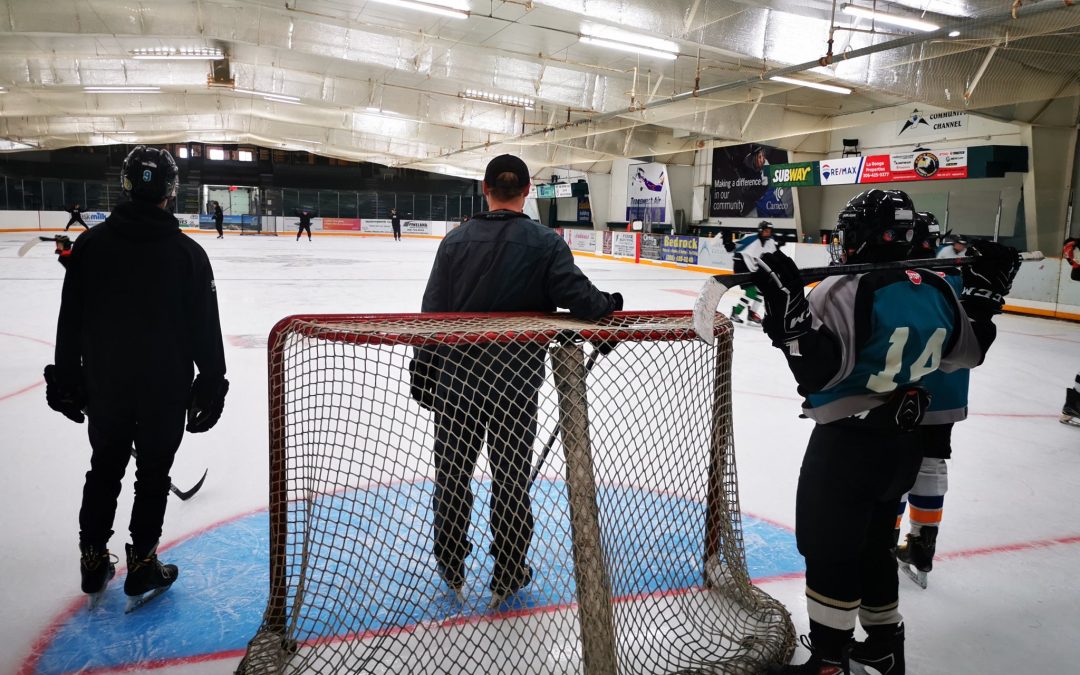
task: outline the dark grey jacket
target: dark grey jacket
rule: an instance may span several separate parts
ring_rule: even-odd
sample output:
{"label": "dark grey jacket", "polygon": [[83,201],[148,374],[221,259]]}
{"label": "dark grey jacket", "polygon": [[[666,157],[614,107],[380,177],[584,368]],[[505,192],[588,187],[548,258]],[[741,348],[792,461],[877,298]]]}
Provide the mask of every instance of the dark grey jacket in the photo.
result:
{"label": "dark grey jacket", "polygon": [[464,225],[450,232],[440,244],[423,299],[422,312],[549,312],[564,307],[578,318],[597,319],[621,308],[621,297],[598,290],[575,264],[570,248],[559,234],[520,213],[498,211],[478,214]]}

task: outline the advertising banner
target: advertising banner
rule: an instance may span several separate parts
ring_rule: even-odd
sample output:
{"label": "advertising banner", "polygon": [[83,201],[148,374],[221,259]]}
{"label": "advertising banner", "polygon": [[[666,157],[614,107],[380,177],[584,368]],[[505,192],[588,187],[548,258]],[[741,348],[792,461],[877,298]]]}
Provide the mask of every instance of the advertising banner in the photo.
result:
{"label": "advertising banner", "polygon": [[819,163],[820,185],[825,186],[831,185],[854,184],[858,183],[861,174],[864,157],[851,157],[829,160],[823,160]]}
{"label": "advertising banner", "polygon": [[573,197],[571,184],[565,183],[558,183],[554,185],[556,199],[557,198]]}
{"label": "advertising banner", "polygon": [[613,232],[609,231],[604,231],[602,234],[602,253],[611,255],[612,253]]}
{"label": "advertising banner", "polygon": [[770,186],[768,168],[771,164],[785,164],[789,161],[787,151],[756,144],[743,144],[713,149],[712,186],[710,193],[710,217],[719,218],[751,217],[794,218],[793,200],[788,188]]}
{"label": "advertising banner", "polygon": [[641,240],[640,249],[642,258],[657,260],[661,259],[661,254],[664,235],[647,233],[640,234]]}
{"label": "advertising banner", "polygon": [[595,252],[595,230],[574,230],[568,230],[570,237],[570,246],[572,250]]}
{"label": "advertising banner", "polygon": [[924,151],[890,155],[891,181],[911,181],[967,178],[967,148],[935,151]]}
{"label": "advertising banner", "polygon": [[704,266],[731,269],[733,268],[733,254],[727,251],[724,245],[722,234],[718,234],[714,237],[700,237],[698,251],[698,264]]}
{"label": "advertising banner", "polygon": [[819,174],[814,162],[801,162],[803,163],[780,164],[768,165],[769,185],[775,187],[819,186]]}
{"label": "advertising banner", "polygon": [[361,219],[360,227],[360,231],[365,233],[382,234],[392,234],[392,222],[388,219]]}
{"label": "advertising banner", "polygon": [[635,258],[636,242],[636,234],[629,232],[609,232],[612,236],[612,243],[611,252],[614,256]]}
{"label": "advertising banner", "polygon": [[588,196],[582,196],[578,198],[577,217],[577,221],[583,223],[592,223],[592,215],[590,199]]}
{"label": "advertising banner", "polygon": [[916,109],[907,118],[896,123],[898,138],[916,138],[930,135],[946,133],[953,131],[961,131],[966,129],[968,125],[968,114],[964,111],[947,111],[936,113],[925,114]]}
{"label": "advertising banner", "polygon": [[401,224],[401,230],[403,234],[426,235],[430,235],[432,232],[432,223],[429,221],[419,221],[403,220]]}
{"label": "advertising banner", "polygon": [[361,231],[361,220],[350,218],[332,218],[326,217],[322,219],[322,229],[329,231]]}
{"label": "advertising banner", "polygon": [[686,264],[698,264],[699,237],[683,235],[664,235],[661,250],[661,259],[665,261]]}
{"label": "advertising banner", "polygon": [[666,206],[668,198],[668,187],[666,181],[666,166],[658,163],[631,165],[628,169],[628,180],[626,218],[628,221],[639,220],[652,223],[662,223],[667,222]]}
{"label": "advertising banner", "polygon": [[[200,225],[200,214],[174,214],[182,227],[187,228],[198,228]],[[88,224],[91,222],[87,219]]]}
{"label": "advertising banner", "polygon": [[[97,211],[88,211],[82,213],[83,220],[89,225],[93,225],[101,223],[108,217],[109,213]],[[199,223],[196,215],[195,226]]]}

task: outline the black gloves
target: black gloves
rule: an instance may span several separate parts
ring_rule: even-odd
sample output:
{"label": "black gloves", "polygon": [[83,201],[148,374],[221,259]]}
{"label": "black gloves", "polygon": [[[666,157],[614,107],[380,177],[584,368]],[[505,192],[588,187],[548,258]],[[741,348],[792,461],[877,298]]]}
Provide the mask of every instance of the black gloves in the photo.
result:
{"label": "black gloves", "polygon": [[79,377],[68,377],[59,372],[55,365],[50,364],[45,367],[44,376],[46,383],[46,397],[48,406],[76,423],[83,423],[85,418],[83,411],[87,404],[86,394]]}
{"label": "black gloves", "polygon": [[434,412],[436,387],[438,379],[438,369],[432,363],[438,357],[428,349],[416,348],[416,354],[409,365],[410,383],[410,396],[424,408]]}
{"label": "black gloves", "polygon": [[216,424],[222,414],[225,398],[229,388],[229,381],[223,377],[213,378],[198,374],[192,385],[190,401],[188,408],[186,431],[193,433],[200,433],[208,431]]}
{"label": "black gloves", "polygon": [[963,268],[963,280],[964,286],[961,299],[965,309],[972,318],[986,318],[1001,312],[1005,297],[1011,289],[1012,283],[1020,267],[1021,260],[1016,249],[991,241],[974,241],[969,244],[968,251],[977,260]]}
{"label": "black gloves", "polygon": [[611,294],[612,295],[613,311],[622,311],[624,302],[622,294],[617,292],[616,292]]}
{"label": "black gloves", "polygon": [[811,331],[812,322],[808,304],[804,292],[804,283],[801,278],[798,268],[792,260],[781,251],[763,254],[758,261],[757,268],[753,273],[753,280],[763,294],[766,307],[766,316],[762,322],[763,329],[777,347],[797,340]]}

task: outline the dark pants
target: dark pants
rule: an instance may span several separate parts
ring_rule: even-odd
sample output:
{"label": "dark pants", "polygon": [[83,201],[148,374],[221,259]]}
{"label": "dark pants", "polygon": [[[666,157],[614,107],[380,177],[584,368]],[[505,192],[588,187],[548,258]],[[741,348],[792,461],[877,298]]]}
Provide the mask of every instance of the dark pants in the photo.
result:
{"label": "dark pants", "polygon": [[88,230],[89,228],[83,220],[80,215],[72,215],[69,219],[68,224],[64,227],[66,232],[73,224],[77,223],[81,225],[84,229]]}
{"label": "dark pants", "polygon": [[80,513],[80,542],[104,548],[113,533],[112,527],[122,480],[133,446],[137,454],[134,504],[129,528],[133,543],[138,550],[146,551],[160,540],[171,480],[169,473],[184,432],[185,409],[181,404],[139,405],[105,411],[90,409],[88,434],[92,448],[91,467],[87,473]]}
{"label": "dark pants", "polygon": [[303,232],[306,231],[309,241],[311,238],[311,223],[303,224],[305,223],[300,223],[299,225],[296,239],[299,240]]}
{"label": "dark pants", "polygon": [[215,227],[219,236],[223,236],[223,228],[222,221],[215,220]]}
{"label": "dark pants", "polygon": [[827,657],[837,655],[852,634],[858,617],[864,627],[899,623],[897,569],[891,550],[895,543],[895,523],[897,500],[913,486],[921,461],[919,432],[890,435],[836,425],[817,425],[811,435],[800,473],[796,507],[796,534],[799,551],[806,559],[807,599],[811,638],[816,650]]}
{"label": "dark pants", "polygon": [[[450,571],[459,571],[471,550],[468,533],[474,498],[470,483],[481,448],[486,438],[492,475],[490,506],[495,578],[517,575],[526,561],[534,526],[528,482],[532,464],[532,451],[536,433],[537,395],[543,365],[542,354],[537,364],[532,358],[507,365],[474,362],[471,368],[462,363],[458,375],[450,375],[454,391],[440,387],[434,449],[436,482],[433,499],[435,543],[435,558]],[[477,373],[482,373],[486,383],[476,381]]]}
{"label": "dark pants", "polygon": [[395,223],[392,223],[392,227],[393,233],[395,240],[400,240],[401,236],[401,226],[399,222]]}

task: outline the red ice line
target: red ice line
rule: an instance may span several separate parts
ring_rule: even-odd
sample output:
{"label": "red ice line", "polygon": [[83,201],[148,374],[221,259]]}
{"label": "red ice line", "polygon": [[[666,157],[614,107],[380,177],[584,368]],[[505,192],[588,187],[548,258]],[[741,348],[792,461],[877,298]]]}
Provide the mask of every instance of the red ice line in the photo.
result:
{"label": "red ice line", "polygon": [[[1080,534],[950,552],[937,556],[941,560],[964,559],[1004,553],[1038,550],[1059,546],[1080,544]],[[115,673],[157,669],[196,663],[242,658],[247,650],[240,649],[181,657],[144,661],[128,664],[118,669],[105,669],[81,671],[87,673]],[[36,671],[37,664],[54,636],[68,619],[85,605],[85,599],[80,598],[55,619],[34,643],[30,654],[18,671],[16,675],[33,675]],[[556,612],[573,608],[576,602],[560,605],[534,608],[501,613],[493,616],[450,619],[439,624],[443,627],[473,623],[518,618],[530,615]],[[394,629],[354,633],[339,637],[322,639],[312,644],[322,644],[410,632],[420,628],[419,623]],[[169,544],[164,550],[209,530],[261,510],[257,510],[232,517],[203,528]],[[755,585],[762,585],[775,582],[800,579],[806,576],[801,571],[755,579]],[[616,601],[630,601],[651,597],[659,597],[685,594],[699,589],[689,588],[639,596],[629,596]]]}

